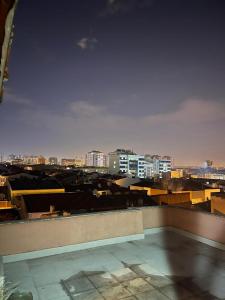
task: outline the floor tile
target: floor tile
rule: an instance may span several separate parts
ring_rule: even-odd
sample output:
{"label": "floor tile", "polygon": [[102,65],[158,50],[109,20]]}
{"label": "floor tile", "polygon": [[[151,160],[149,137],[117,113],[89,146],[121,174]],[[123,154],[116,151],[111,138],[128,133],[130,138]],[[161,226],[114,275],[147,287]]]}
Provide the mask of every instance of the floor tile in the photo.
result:
{"label": "floor tile", "polygon": [[135,272],[135,273],[141,276],[150,276],[152,275],[163,276],[163,274],[161,272],[154,268],[149,264],[140,264],[142,265],[137,265],[130,268]]}
{"label": "floor tile", "polygon": [[62,282],[69,294],[71,294],[71,295],[86,291],[93,289],[95,289],[94,285],[91,282],[86,276],[81,277],[73,276],[68,279],[63,281]]}
{"label": "floor tile", "polygon": [[89,280],[93,283],[93,285],[97,288],[105,286],[114,285],[112,284],[117,284],[118,282],[115,277],[114,277],[108,272],[104,272],[106,273],[95,274],[97,275],[92,275],[88,276]]}
{"label": "floor tile", "polygon": [[122,268],[113,272],[111,272],[112,275],[120,282],[121,282],[137,278],[139,276],[129,268]]}
{"label": "floor tile", "polygon": [[[225,294],[225,251],[216,249],[176,233],[170,232],[163,232],[155,234],[148,235],[142,240],[127,242],[99,247],[93,249],[77,251],[19,262],[4,264],[6,280],[19,284],[21,291],[31,291],[35,300],[47,300],[58,290],[56,300],[69,299],[63,287],[72,293],[72,297],[77,300],[90,299],[102,299],[103,293],[110,299],[142,299],[167,299],[166,294],[173,300],[182,299],[187,296],[191,299],[208,300],[223,299]],[[147,284],[155,290],[143,292]],[[146,284],[142,285],[143,279]],[[62,280],[64,286],[60,285]]]}
{"label": "floor tile", "polygon": [[145,280],[152,285],[159,288],[164,286],[173,284],[174,282],[170,279],[165,276],[161,276],[151,275],[152,276],[145,277]]}
{"label": "floor tile", "polygon": [[157,290],[153,290],[151,291],[138,294],[136,294],[136,298],[139,300],[169,300],[169,298],[164,295]]}
{"label": "floor tile", "polygon": [[70,299],[68,295],[66,293],[63,288],[60,284],[53,284],[44,286],[38,288],[38,292],[39,294],[40,300],[54,300],[58,299],[63,300],[68,300]]}
{"label": "floor tile", "polygon": [[142,278],[138,278],[123,282],[122,284],[128,291],[134,295],[136,295],[138,293],[149,291],[154,289],[154,287],[148,283]]}
{"label": "floor tile", "polygon": [[132,295],[129,291],[120,284],[118,285],[116,285],[108,287],[103,287],[98,289],[98,290],[102,295],[105,299],[110,300],[123,299],[128,297]]}
{"label": "floor tile", "polygon": [[101,295],[97,290],[92,290],[84,292],[80,293],[74,294],[70,297],[74,300],[104,300],[104,299]]}

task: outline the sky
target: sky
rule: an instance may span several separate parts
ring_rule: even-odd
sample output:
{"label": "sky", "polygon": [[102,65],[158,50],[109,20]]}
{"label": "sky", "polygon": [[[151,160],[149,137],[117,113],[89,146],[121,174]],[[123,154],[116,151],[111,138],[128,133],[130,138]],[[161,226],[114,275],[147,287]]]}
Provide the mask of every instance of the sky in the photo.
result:
{"label": "sky", "polygon": [[9,67],[10,79],[6,84],[3,102],[0,106],[0,152],[6,154],[41,154],[46,156],[71,157],[94,149],[107,152],[120,148],[127,148],[141,154],[150,154],[171,155],[177,165],[200,165],[205,159],[211,159],[218,165],[225,165],[225,4],[223,0],[59,0],[20,0],[16,9],[14,35]]}

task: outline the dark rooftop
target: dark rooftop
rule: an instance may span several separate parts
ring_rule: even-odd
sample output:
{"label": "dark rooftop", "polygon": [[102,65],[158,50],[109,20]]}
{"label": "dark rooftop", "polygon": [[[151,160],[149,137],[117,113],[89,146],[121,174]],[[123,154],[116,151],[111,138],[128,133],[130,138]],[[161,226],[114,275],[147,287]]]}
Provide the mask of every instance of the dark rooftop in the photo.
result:
{"label": "dark rooftop", "polygon": [[50,206],[53,205],[56,211],[68,211],[74,213],[80,210],[93,211],[109,210],[118,209],[123,209],[127,208],[126,202],[127,198],[115,197],[102,197],[96,198],[92,193],[82,192],[78,192],[74,193],[64,193],[44,194],[28,195],[24,195],[23,197],[27,210],[27,212],[31,213],[36,212],[45,212],[49,211]]}
{"label": "dark rooftop", "polygon": [[196,179],[172,179],[169,184],[169,189],[173,191],[179,190],[186,191],[190,191],[190,190],[194,191],[198,191],[208,189],[208,188],[212,189],[214,189],[206,184],[207,181],[204,181]]}
{"label": "dark rooftop", "polygon": [[163,189],[162,184],[157,182],[152,181],[154,180],[149,180],[143,179],[145,180],[141,180],[140,182],[133,184],[132,185],[132,186],[147,187],[152,188]]}
{"label": "dark rooftop", "polygon": [[63,187],[56,179],[52,178],[32,178],[32,179],[26,177],[22,177],[18,178],[8,179],[12,190],[28,190],[47,189],[62,189]]}

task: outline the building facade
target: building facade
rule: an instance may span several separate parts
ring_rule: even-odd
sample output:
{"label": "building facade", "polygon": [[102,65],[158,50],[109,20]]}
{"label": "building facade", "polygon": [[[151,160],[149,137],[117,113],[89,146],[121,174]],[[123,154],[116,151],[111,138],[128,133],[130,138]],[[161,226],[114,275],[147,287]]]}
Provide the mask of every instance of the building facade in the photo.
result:
{"label": "building facade", "polygon": [[61,165],[66,167],[69,166],[75,166],[75,159],[71,158],[62,158],[61,161]]}
{"label": "building facade", "polygon": [[109,153],[109,173],[112,174],[116,174],[121,173],[130,175],[132,177],[137,177],[144,178],[145,176],[145,162],[144,155],[138,155],[132,151],[130,150],[121,149],[117,149],[116,151]]}
{"label": "building facade", "polygon": [[94,150],[89,152],[86,155],[86,166],[101,167],[106,167],[107,165],[107,158],[105,154],[103,152]]}
{"label": "building facade", "polygon": [[49,157],[48,161],[50,165],[57,165],[58,163],[58,161],[57,157]]}
{"label": "building facade", "polygon": [[162,177],[164,173],[167,173],[171,171],[171,158],[167,156],[162,157],[157,155],[139,155],[130,150],[122,149],[117,149],[116,151],[109,153],[109,174],[118,174],[120,173],[129,175],[132,177],[147,178],[151,178],[157,176]]}
{"label": "building facade", "polygon": [[44,158],[42,155],[36,156],[30,155],[32,156],[25,156],[22,158],[23,162],[23,164],[33,165],[38,164],[45,164],[46,162],[45,156]]}

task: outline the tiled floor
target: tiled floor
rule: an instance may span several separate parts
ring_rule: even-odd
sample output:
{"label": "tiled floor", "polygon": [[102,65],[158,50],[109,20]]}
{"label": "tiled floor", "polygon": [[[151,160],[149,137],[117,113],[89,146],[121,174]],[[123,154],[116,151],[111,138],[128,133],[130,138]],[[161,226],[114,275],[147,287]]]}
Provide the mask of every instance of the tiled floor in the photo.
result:
{"label": "tiled floor", "polygon": [[194,300],[225,299],[225,251],[216,249],[173,232],[165,231],[160,233],[146,236],[144,240],[129,242],[59,255],[19,262],[6,264],[4,266],[7,281],[19,284],[18,291],[32,292],[34,300],[62,300],[71,299],[76,300],[125,299],[129,300],[138,299],[170,300],[185,299]]}

